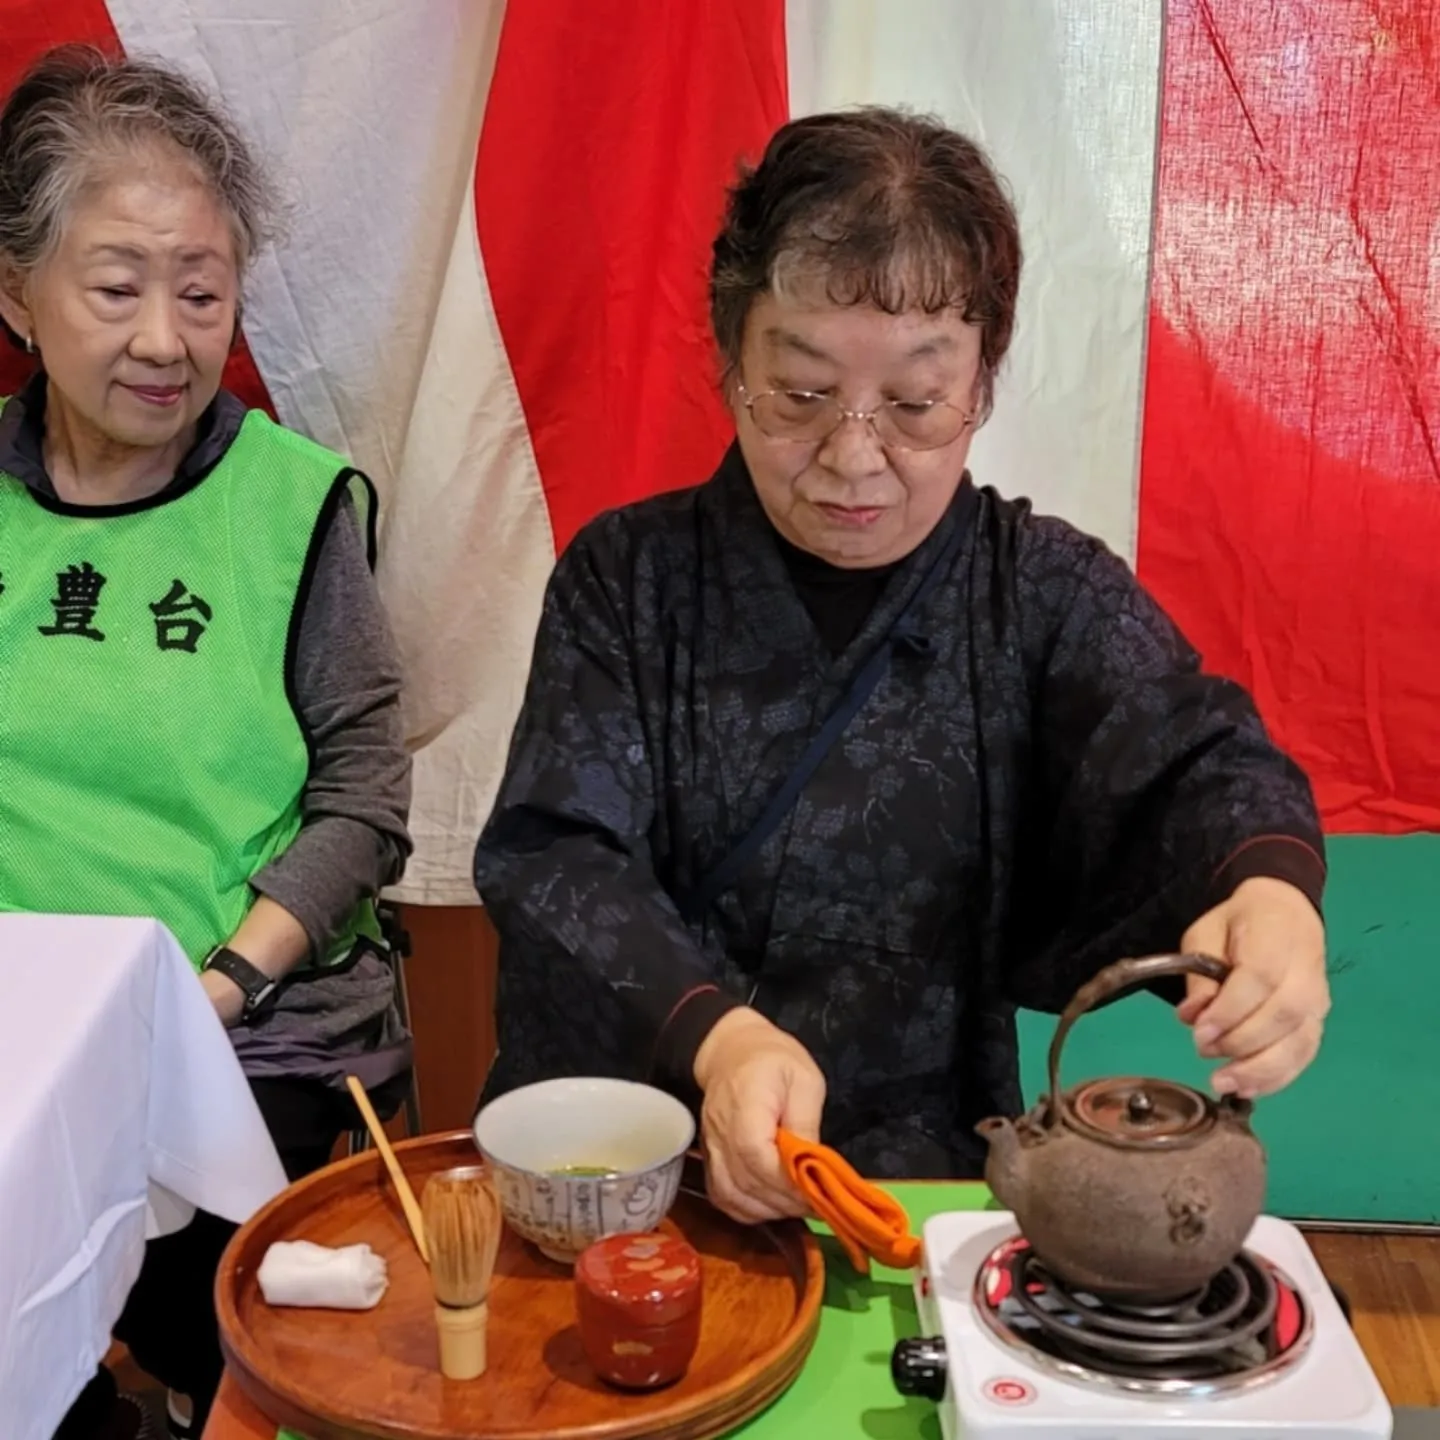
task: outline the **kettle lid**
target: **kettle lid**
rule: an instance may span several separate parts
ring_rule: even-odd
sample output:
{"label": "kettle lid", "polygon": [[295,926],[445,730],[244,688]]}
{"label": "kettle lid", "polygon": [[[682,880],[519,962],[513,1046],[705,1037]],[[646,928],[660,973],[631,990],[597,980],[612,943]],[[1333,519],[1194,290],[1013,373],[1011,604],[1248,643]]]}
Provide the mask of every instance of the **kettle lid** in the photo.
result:
{"label": "kettle lid", "polygon": [[1065,1095],[1062,1112],[1067,1127],[1113,1146],[1124,1148],[1173,1148],[1191,1145],[1213,1129],[1217,1113],[1215,1104],[1201,1092],[1177,1082],[1139,1077],[1108,1077],[1090,1081]]}

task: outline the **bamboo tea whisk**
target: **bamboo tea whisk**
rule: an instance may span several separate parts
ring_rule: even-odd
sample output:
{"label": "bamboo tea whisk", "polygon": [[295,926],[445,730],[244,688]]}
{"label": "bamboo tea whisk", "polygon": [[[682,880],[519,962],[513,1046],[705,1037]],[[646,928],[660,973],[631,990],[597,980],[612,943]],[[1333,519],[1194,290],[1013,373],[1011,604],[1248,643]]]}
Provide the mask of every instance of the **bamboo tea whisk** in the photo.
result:
{"label": "bamboo tea whisk", "polygon": [[483,1167],[469,1166],[442,1171],[429,1179],[423,1191],[421,1205],[434,1288],[442,1374],[450,1379],[465,1380],[481,1376],[486,1368],[486,1335],[489,1293],[504,1224],[499,1201]]}

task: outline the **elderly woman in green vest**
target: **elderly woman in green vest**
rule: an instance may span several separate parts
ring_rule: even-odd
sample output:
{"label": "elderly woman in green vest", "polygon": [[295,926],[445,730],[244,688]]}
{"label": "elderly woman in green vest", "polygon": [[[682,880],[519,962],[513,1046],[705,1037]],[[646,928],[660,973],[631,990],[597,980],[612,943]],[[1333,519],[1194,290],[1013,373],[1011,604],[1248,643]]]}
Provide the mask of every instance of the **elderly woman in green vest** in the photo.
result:
{"label": "elderly woman in green vest", "polygon": [[[0,318],[36,363],[35,378],[0,410],[0,869],[0,910],[156,916],[174,933],[234,1042],[291,1178],[322,1165],[351,1118],[342,1084],[351,1069],[392,1103],[411,1061],[379,941],[373,897],[403,869],[410,776],[399,719],[400,677],[370,574],[371,487],[345,460],[247,408],[220,385],[238,331],[242,276],[266,234],[266,188],[242,140],[193,85],[160,67],[68,49],[49,54],[21,80],[0,114]],[[178,1234],[153,1243],[117,1330],[143,1367],[172,1388],[172,1429],[198,1435],[222,1370],[209,1287],[230,1226],[204,1213]],[[141,1426],[102,1371],[67,1417],[61,1435],[123,1435]]]}

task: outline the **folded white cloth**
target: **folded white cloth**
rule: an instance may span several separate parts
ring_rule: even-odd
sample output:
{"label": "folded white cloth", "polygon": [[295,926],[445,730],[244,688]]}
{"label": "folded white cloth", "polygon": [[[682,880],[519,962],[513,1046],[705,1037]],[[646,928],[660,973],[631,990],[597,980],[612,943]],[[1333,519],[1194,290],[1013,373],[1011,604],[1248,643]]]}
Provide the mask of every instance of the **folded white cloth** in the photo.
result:
{"label": "folded white cloth", "polygon": [[256,1276],[266,1302],[271,1305],[360,1310],[374,1308],[389,1285],[385,1261],[364,1243],[334,1249],[306,1241],[274,1242],[266,1252]]}

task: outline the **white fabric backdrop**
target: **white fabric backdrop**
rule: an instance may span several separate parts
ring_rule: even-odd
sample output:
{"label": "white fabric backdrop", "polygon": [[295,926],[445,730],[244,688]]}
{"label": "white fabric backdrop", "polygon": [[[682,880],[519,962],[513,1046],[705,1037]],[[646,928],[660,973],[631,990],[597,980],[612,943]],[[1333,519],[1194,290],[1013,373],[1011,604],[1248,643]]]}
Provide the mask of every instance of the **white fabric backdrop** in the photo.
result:
{"label": "white fabric backdrop", "polygon": [[979,480],[1079,523],[1133,562],[1150,231],[1157,135],[1162,4],[1157,0],[811,0],[787,0],[791,111],[798,114],[872,101],[933,111],[986,146],[1011,187],[1022,222],[1025,264],[1016,336],[993,416],[974,441],[972,466]]}

